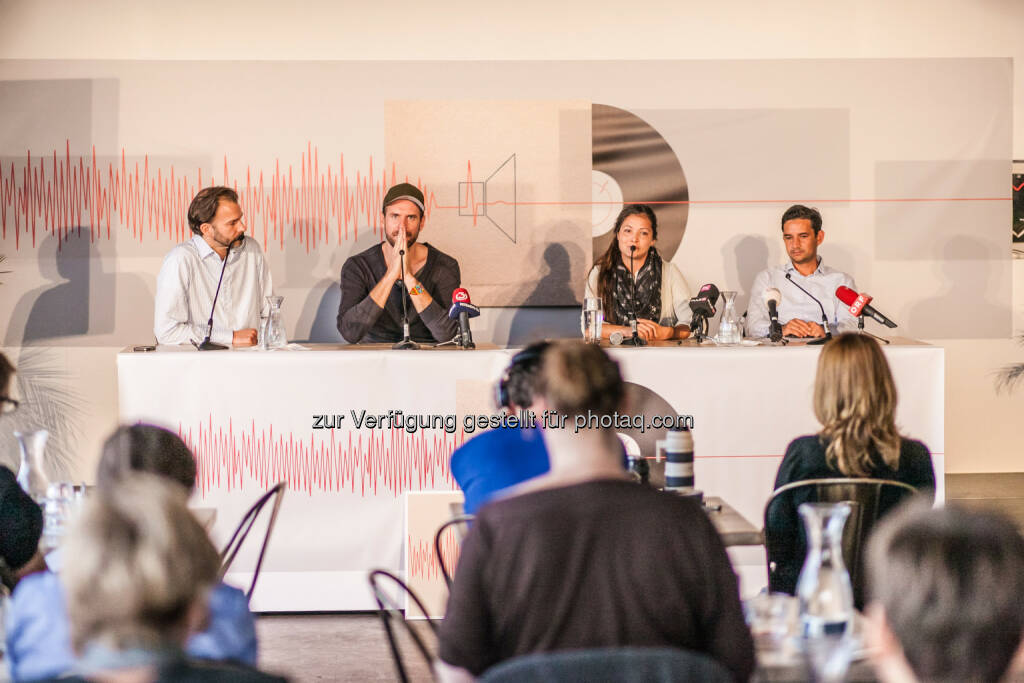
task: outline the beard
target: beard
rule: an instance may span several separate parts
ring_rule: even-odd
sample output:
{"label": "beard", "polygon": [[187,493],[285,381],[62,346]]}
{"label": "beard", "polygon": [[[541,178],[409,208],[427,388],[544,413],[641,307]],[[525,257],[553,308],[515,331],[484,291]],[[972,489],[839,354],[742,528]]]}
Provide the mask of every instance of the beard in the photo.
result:
{"label": "beard", "polygon": [[[389,246],[394,247],[396,243],[398,234],[397,232],[394,238],[385,230],[385,238],[389,245]],[[418,238],[418,230],[415,236],[409,236],[407,233],[406,242],[407,249],[413,246],[416,242]]]}

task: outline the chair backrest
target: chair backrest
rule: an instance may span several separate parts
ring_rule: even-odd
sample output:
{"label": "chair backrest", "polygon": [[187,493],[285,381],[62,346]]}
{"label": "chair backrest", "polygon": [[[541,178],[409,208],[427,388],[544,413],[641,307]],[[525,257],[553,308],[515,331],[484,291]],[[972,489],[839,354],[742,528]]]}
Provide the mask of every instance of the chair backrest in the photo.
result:
{"label": "chair backrest", "polygon": [[[794,520],[798,529],[778,527],[773,521],[778,519],[776,512],[783,506],[794,511],[799,504],[805,502],[837,503],[846,501],[852,509],[844,528],[842,547],[844,563],[849,571],[856,605],[863,607],[865,594],[862,550],[866,541],[878,520],[902,501],[916,493],[916,488],[899,481],[868,478],[844,478],[840,477],[799,481],[784,485],[773,493],[765,508],[765,542],[769,576],[769,590],[792,592],[796,575],[784,578],[778,568],[784,563],[796,563],[801,567],[807,551],[806,538],[802,523],[798,517]],[[798,543],[794,544],[793,533],[798,535]],[[796,548],[796,557],[787,556]]]}
{"label": "chair backrest", "polygon": [[[436,557],[444,580],[450,591],[452,584],[452,576],[454,572],[454,567],[449,570],[442,547],[443,543],[442,538],[445,531],[454,526],[459,525],[466,525],[475,519],[475,515],[469,514],[462,514],[449,519],[440,526],[435,534],[434,541],[434,548]],[[461,538],[464,534],[464,530],[458,538],[461,544]]]}
{"label": "chair backrest", "polygon": [[684,681],[707,683],[730,683],[735,679],[722,664],[702,653],[674,648],[623,647],[564,651],[526,655],[507,660],[488,669],[478,680],[482,683],[527,683],[534,681],[565,683],[588,683],[594,681],[615,681],[623,683],[666,683]]}
{"label": "chair backrest", "polygon": [[220,575],[221,579],[226,575],[244,543],[254,524],[270,500],[274,500],[264,537],[262,542],[249,589],[246,593],[247,598],[251,599],[258,579],[269,541],[274,528],[284,494],[287,487],[286,482],[281,481],[263,494],[258,499],[243,516],[230,539],[221,553],[221,566]]}
{"label": "chair backrest", "polygon": [[[428,611],[420,599],[408,585],[394,574],[385,570],[378,569],[370,572],[368,578],[372,594],[378,606],[378,614],[382,621],[399,678],[403,683],[407,683],[409,678],[392,622],[397,621],[403,625],[417,649],[426,661],[432,672],[434,656],[421,635],[402,614],[403,607],[400,594],[405,593],[417,606],[422,614],[427,615]],[[382,580],[390,583],[399,589],[399,595],[394,595],[384,590],[381,585]],[[428,626],[436,642],[438,634],[438,626],[430,619],[424,619]]]}

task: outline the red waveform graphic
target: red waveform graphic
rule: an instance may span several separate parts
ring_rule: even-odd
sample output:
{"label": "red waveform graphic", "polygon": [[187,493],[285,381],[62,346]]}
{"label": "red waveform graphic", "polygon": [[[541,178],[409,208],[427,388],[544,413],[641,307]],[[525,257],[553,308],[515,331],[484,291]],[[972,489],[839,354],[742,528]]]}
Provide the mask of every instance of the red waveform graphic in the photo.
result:
{"label": "red waveform graphic", "polygon": [[[225,155],[222,176],[205,178],[202,169],[157,168],[146,154],[141,161],[130,162],[123,148],[118,162],[99,162],[94,146],[90,157],[71,155],[69,140],[64,151],[35,157],[28,150],[24,168],[17,170],[14,162],[0,166],[0,237],[5,240],[11,229],[18,250],[25,239],[34,249],[41,236],[57,235],[63,240],[70,231],[88,231],[92,241],[110,238],[117,225],[135,240],[166,239],[175,244],[191,237],[186,217],[189,202],[203,185],[224,184],[238,191],[250,235],[267,245],[297,239],[309,250],[321,243],[357,240],[359,225],[370,226],[375,235],[381,227],[381,206],[386,189],[400,180],[395,166],[377,173],[371,156],[368,171],[349,178],[343,153],[336,164],[321,164],[318,148],[309,143],[296,168],[276,160],[272,172],[246,166],[243,173],[232,175]],[[417,179],[414,183],[424,191],[428,217],[437,204],[436,196]]]}
{"label": "red waveform graphic", "polygon": [[[443,578],[434,547],[432,542],[420,541],[413,542],[412,536],[408,536],[408,569],[410,577],[431,580],[435,580]],[[445,565],[448,569],[449,573],[453,574],[458,561],[460,550],[460,545],[454,528],[449,528],[442,537],[441,550]]]}
{"label": "red waveform graphic", "polygon": [[325,430],[324,434],[300,438],[290,433],[275,433],[273,426],[258,429],[255,422],[236,430],[231,420],[226,427],[214,427],[212,416],[194,429],[180,424],[177,432],[195,454],[197,463],[197,490],[203,495],[212,490],[241,488],[246,479],[255,480],[262,489],[284,480],[293,491],[351,492],[364,497],[389,494],[396,497],[409,490],[453,490],[455,486],[449,467],[451,452],[465,441],[465,433],[446,434],[443,430],[424,429],[412,435],[400,429],[360,432]]}

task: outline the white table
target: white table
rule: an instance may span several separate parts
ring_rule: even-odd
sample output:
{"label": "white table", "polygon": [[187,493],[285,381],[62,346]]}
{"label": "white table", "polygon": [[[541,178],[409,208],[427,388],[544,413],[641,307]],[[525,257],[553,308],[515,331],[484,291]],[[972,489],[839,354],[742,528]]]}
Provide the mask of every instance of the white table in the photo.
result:
{"label": "white table", "polygon": [[[230,351],[199,353],[188,347],[162,347],[151,353],[122,352],[118,357],[121,420],[148,421],[179,431],[196,452],[199,468],[196,505],[218,509],[212,536],[221,543],[259,493],[283,478],[290,484],[253,602],[256,611],[373,609],[365,578],[368,569],[378,567],[404,571],[422,549],[409,547],[403,530],[402,495],[405,491],[454,489],[448,466],[450,452],[464,440],[463,415],[493,413],[493,384],[515,349],[393,351],[388,348],[323,345],[304,351]],[[611,349],[627,380],[644,388],[653,411],[693,415],[697,488],[727,500],[740,514],[759,526],[780,458],[792,437],[817,431],[810,401],[819,346],[721,348],[671,345]],[[923,440],[932,449],[942,496],[944,355],[941,348],[906,341],[886,347],[900,395],[897,422],[904,434]],[[459,425],[454,434],[431,428],[411,435],[400,429],[354,428],[351,411],[379,415],[401,409],[405,415],[452,415]],[[732,556],[740,574],[763,573],[763,551],[744,549]],[[340,429],[314,429],[314,415],[343,415]],[[251,566],[255,556],[255,536],[234,566]],[[653,454],[654,431],[635,435],[646,454]]]}

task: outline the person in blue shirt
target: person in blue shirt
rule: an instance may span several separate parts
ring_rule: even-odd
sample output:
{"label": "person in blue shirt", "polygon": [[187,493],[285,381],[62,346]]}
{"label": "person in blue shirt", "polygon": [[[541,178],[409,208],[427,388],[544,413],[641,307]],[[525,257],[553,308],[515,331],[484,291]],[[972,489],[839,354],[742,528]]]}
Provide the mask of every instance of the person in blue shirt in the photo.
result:
{"label": "person in blue shirt", "polygon": [[[478,508],[502,490],[549,471],[548,454],[539,429],[523,427],[507,427],[494,429],[475,436],[454,452],[451,461],[451,472],[465,496],[463,509],[466,514],[476,514]],[[532,410],[534,405],[534,385],[541,366],[541,355],[551,343],[545,341],[528,346],[514,356],[497,385],[497,404],[503,409],[513,413]]]}
{"label": "person in blue shirt", "polygon": [[[72,649],[65,595],[58,574],[46,569],[46,563],[28,561],[25,565],[33,571],[22,570],[20,579],[13,591],[7,617],[6,646],[13,680],[18,681],[58,676],[70,670],[77,661]],[[194,487],[196,472],[194,456],[178,436],[159,427],[138,424],[120,427],[105,442],[97,474],[96,495],[114,495],[119,482],[134,472],[146,472],[180,484],[189,494]],[[238,662],[250,666],[257,664],[258,646],[254,619],[242,590],[218,581],[213,586],[208,597],[209,621],[205,630],[191,636],[186,645],[186,655],[196,659]],[[14,480],[9,470],[0,467],[0,558],[8,559],[4,549],[9,534],[3,524],[9,496],[3,497],[6,473]],[[37,548],[42,530],[41,514],[34,541],[25,542],[26,547]],[[14,561],[23,562],[19,554]],[[40,507],[31,503],[37,513]]]}

